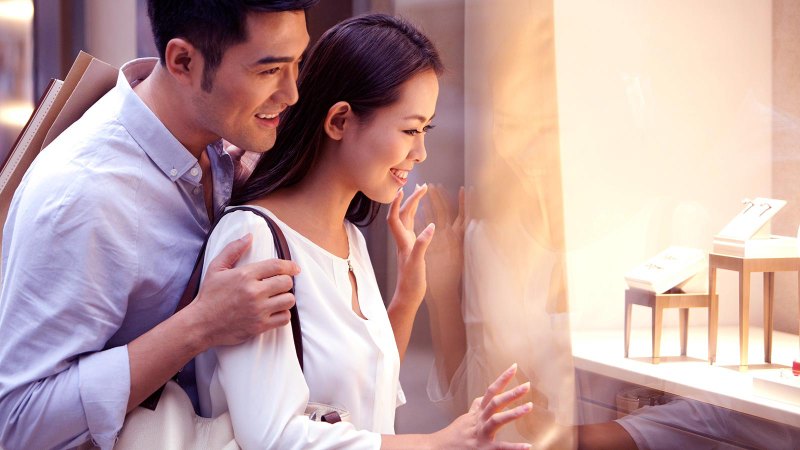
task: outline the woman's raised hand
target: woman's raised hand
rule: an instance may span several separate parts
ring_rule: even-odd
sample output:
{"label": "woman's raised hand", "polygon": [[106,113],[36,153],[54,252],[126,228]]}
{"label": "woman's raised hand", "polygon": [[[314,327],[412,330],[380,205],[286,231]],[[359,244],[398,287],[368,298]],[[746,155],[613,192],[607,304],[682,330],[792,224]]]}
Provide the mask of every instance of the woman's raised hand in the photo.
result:
{"label": "woman's raised hand", "polygon": [[424,296],[426,288],[425,265],[425,253],[432,240],[435,228],[434,224],[429,224],[418,236],[414,231],[414,220],[420,201],[427,191],[427,184],[417,185],[413,193],[403,202],[404,192],[400,190],[390,206],[387,220],[389,228],[397,246],[397,265],[398,275],[394,300],[408,301],[420,303]]}
{"label": "woman's raised hand", "polygon": [[509,390],[503,391],[516,373],[517,365],[513,364],[488,387],[484,396],[474,400],[469,412],[459,417],[450,425],[444,429],[434,434],[435,448],[448,449],[452,448],[519,450],[532,448],[529,444],[521,443],[495,442],[495,436],[499,429],[527,414],[532,410],[532,404],[529,402],[510,409],[505,408],[524,395],[530,390],[530,383],[525,383]]}

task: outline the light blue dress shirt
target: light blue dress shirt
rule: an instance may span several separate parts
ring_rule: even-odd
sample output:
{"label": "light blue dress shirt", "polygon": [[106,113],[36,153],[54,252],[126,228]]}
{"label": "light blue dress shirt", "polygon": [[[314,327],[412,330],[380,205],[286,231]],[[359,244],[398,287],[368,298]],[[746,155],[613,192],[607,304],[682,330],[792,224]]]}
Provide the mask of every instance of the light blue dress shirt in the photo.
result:
{"label": "light blue dress shirt", "polygon": [[[210,227],[201,184],[202,170],[197,160],[166,128],[131,89],[152,72],[157,59],[134,60],[122,68],[116,86],[38,156],[16,191],[4,229],[2,245],[2,294],[0,298],[0,447],[9,450],[71,447],[91,439],[102,448],[111,448],[123,423],[130,390],[130,373],[127,344],[172,315],[185,288],[199,250]],[[231,194],[234,163],[217,142],[206,149],[212,166],[215,211],[224,206]]]}

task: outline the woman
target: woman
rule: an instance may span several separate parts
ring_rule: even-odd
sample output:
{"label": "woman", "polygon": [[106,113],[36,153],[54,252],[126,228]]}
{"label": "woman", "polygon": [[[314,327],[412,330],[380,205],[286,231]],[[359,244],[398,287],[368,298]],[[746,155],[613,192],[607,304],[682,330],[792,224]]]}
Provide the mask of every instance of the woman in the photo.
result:
{"label": "woman", "polygon": [[[289,326],[272,331],[238,346],[216,348],[198,357],[197,367],[202,413],[213,416],[230,411],[237,442],[244,448],[383,448],[456,447],[529,448],[524,444],[504,444],[492,442],[498,428],[530,411],[530,403],[505,411],[507,405],[527,392],[527,384],[501,393],[516,369],[508,369],[469,410],[445,429],[430,435],[393,435],[394,409],[405,401],[399,385],[399,364],[407,346],[412,323],[425,291],[424,253],[434,234],[431,225],[416,237],[412,220],[426,187],[418,187],[401,208],[402,188],[411,169],[425,159],[424,135],[432,126],[442,64],[432,43],[408,23],[386,15],[369,15],[346,20],[328,31],[312,49],[298,79],[301,100],[283,117],[276,144],[259,163],[247,183],[234,196],[234,203],[253,206],[273,218],[286,236],[292,256],[303,272],[295,278],[295,292],[302,330],[304,368],[300,368]],[[363,237],[354,224],[367,224],[377,215],[379,203],[391,203],[388,222],[398,245],[398,285],[387,311],[382,302]],[[208,242],[206,264],[229,242],[252,232],[253,244],[239,264],[276,257],[271,234],[264,220],[253,212],[237,211],[223,217]],[[349,423],[316,423],[303,415],[309,401],[345,409],[350,415]]]}

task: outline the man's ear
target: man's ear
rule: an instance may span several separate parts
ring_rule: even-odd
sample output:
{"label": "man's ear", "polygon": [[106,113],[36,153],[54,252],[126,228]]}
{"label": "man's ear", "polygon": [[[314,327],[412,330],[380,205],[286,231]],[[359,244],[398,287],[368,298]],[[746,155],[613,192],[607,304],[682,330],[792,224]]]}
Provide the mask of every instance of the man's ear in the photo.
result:
{"label": "man's ear", "polygon": [[196,82],[199,84],[203,74],[204,61],[199,51],[190,43],[184,39],[178,38],[173,38],[168,43],[165,50],[165,66],[168,72],[180,83],[190,85]]}
{"label": "man's ear", "polygon": [[346,123],[354,118],[351,106],[347,102],[341,101],[330,107],[325,119],[324,128],[326,133],[332,140],[341,140],[344,134]]}

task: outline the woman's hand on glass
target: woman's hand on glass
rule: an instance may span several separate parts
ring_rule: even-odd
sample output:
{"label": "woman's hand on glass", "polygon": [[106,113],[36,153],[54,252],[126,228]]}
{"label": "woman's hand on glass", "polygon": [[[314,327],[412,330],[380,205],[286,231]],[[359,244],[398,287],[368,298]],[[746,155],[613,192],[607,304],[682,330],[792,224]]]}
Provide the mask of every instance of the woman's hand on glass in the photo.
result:
{"label": "woman's hand on glass", "polygon": [[528,382],[509,390],[504,390],[516,373],[517,365],[513,364],[488,387],[484,396],[474,400],[469,412],[459,417],[449,426],[435,434],[435,446],[442,449],[457,448],[519,450],[532,448],[529,444],[522,443],[496,442],[495,437],[500,428],[528,414],[532,409],[532,404],[529,402],[510,409],[505,409],[528,392],[531,387]]}

